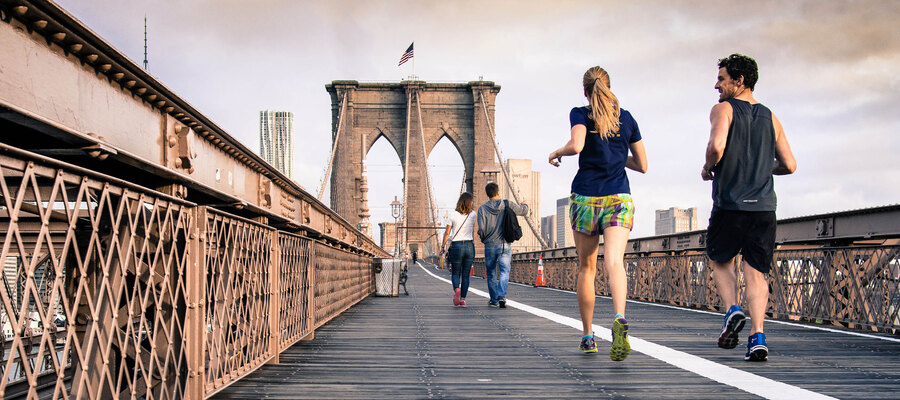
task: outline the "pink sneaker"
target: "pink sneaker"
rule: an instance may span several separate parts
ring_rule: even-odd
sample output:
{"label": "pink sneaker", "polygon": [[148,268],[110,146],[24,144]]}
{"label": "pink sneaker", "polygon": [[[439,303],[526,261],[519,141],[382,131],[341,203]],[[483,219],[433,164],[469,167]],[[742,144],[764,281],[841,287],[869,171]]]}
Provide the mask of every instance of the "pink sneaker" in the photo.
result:
{"label": "pink sneaker", "polygon": [[454,292],[453,301],[454,306],[460,306],[461,301],[460,300],[460,289],[458,288],[456,288]]}
{"label": "pink sneaker", "polygon": [[466,304],[465,299],[461,299],[459,303],[460,307],[464,307],[463,308],[467,307]]}

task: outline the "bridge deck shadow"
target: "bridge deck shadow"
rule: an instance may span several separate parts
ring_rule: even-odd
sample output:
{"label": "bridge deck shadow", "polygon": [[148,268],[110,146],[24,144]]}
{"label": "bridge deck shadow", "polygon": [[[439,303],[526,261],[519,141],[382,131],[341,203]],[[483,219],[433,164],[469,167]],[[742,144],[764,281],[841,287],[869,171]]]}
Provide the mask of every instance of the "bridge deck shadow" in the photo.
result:
{"label": "bridge deck shadow", "polygon": [[[609,342],[598,340],[599,354],[586,355],[577,350],[581,331],[514,308],[488,308],[486,299],[470,292],[468,309],[452,307],[450,285],[418,268],[411,268],[408,286],[410,295],[396,298],[369,297],[316,331],[315,340],[299,343],[280,355],[280,365],[267,365],[217,394],[218,399],[259,398],[290,399],[356,398],[374,399],[473,398],[545,398],[746,399],[760,396],[677,367],[634,350],[624,362],[613,362],[607,357]],[[717,349],[715,341],[721,326],[721,315],[631,302],[627,312],[632,336],[717,363],[762,377],[827,396],[842,398],[896,398],[900,390],[900,341],[886,335],[887,340],[812,329],[808,327],[767,322],[766,328],[770,349],[769,363],[748,363],[743,360],[743,344],[732,350]],[[573,293],[511,284],[509,299],[578,320],[578,310]],[[598,296],[594,323],[609,328],[611,301]],[[486,291],[484,279],[472,277],[472,288]],[[447,271],[429,270],[439,276],[449,278]],[[791,398],[790,391],[779,395]]]}

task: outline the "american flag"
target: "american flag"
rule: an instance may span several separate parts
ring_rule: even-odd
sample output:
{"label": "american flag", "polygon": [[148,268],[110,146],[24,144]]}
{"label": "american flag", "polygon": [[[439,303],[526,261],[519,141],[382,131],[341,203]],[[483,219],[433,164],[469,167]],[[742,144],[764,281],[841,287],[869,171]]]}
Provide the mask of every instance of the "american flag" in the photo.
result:
{"label": "american flag", "polygon": [[398,66],[402,65],[403,64],[414,56],[414,43],[413,41],[401,57]]}

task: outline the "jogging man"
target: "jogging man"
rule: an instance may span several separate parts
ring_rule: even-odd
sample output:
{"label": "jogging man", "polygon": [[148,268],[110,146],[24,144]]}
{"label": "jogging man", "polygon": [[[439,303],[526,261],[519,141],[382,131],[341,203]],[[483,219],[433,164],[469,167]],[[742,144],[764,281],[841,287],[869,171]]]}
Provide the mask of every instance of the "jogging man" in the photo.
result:
{"label": "jogging man", "polygon": [[486,272],[486,279],[490,298],[488,306],[506,308],[506,294],[508,286],[511,258],[511,245],[503,238],[501,230],[501,221],[502,213],[506,208],[505,204],[509,203],[509,208],[517,215],[526,215],[529,207],[524,202],[520,205],[512,201],[506,202],[500,199],[498,184],[491,182],[486,185],[485,190],[489,200],[478,208],[477,212],[478,232],[479,237],[484,245],[484,256]]}
{"label": "jogging man", "polygon": [[718,343],[720,348],[731,349],[737,346],[739,333],[745,325],[745,316],[736,299],[736,276],[733,261],[738,252],[742,255],[741,267],[746,287],[746,297],[752,324],[745,359],[749,361],[766,361],[768,353],[763,326],[768,299],[767,277],[773,260],[776,228],[776,199],[773,176],[791,174],[796,170],[796,162],[780,122],[772,112],[753,97],[753,91],[758,78],[757,61],[744,55],[734,54],[718,61],[719,72],[715,88],[720,93],[719,102],[711,109],[711,131],[701,176],[704,181],[712,180],[713,209],[711,213],[705,250],[712,263],[714,280],[719,294],[728,309]]}

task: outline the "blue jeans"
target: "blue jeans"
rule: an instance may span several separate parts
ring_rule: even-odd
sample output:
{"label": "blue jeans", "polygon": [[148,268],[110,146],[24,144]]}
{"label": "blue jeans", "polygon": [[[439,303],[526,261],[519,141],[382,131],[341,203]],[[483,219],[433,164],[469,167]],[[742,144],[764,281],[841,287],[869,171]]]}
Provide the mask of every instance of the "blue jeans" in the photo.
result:
{"label": "blue jeans", "polygon": [[452,241],[448,255],[451,266],[451,280],[454,290],[460,287],[460,298],[466,297],[470,281],[470,271],[472,267],[475,253],[475,249],[473,241]]}
{"label": "blue jeans", "polygon": [[508,288],[511,257],[511,246],[507,243],[497,245],[485,245],[485,263],[487,284],[490,297],[490,302],[496,304],[500,298],[505,298]]}

